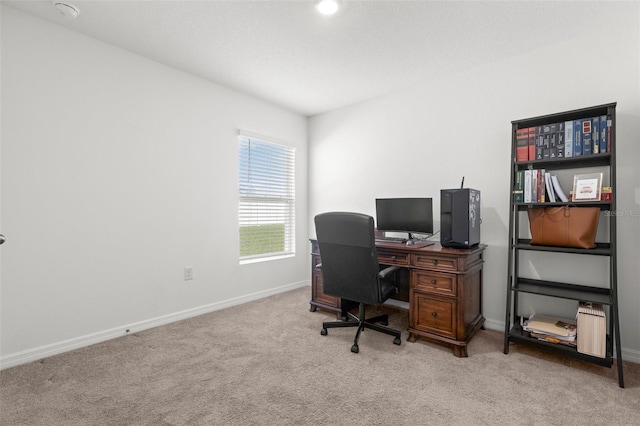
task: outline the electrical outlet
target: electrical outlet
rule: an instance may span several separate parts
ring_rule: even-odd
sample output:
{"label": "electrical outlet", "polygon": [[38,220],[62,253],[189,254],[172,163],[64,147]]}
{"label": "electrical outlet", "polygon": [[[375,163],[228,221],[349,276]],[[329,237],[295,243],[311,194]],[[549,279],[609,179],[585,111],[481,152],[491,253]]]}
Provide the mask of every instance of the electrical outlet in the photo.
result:
{"label": "electrical outlet", "polygon": [[193,280],[193,268],[192,266],[188,266],[184,268],[184,279],[185,281],[189,280]]}

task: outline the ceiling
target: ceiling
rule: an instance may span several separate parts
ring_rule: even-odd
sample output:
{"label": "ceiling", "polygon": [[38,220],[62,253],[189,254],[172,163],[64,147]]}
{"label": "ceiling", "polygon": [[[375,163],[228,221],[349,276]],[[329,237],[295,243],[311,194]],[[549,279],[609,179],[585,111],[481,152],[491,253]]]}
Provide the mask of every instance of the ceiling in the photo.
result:
{"label": "ceiling", "polygon": [[623,4],[604,2],[589,4],[582,1],[543,2],[539,1],[420,1],[344,0],[338,13],[329,17],[316,13],[313,0],[278,1],[270,0],[236,1],[154,0],[63,0],[76,6],[81,12],[75,21],[60,15],[50,1],[2,1],[4,4],[78,32],[208,80],[221,84],[307,116],[315,115],[387,94],[421,82],[500,60],[562,41],[585,32],[615,24],[626,12]]}

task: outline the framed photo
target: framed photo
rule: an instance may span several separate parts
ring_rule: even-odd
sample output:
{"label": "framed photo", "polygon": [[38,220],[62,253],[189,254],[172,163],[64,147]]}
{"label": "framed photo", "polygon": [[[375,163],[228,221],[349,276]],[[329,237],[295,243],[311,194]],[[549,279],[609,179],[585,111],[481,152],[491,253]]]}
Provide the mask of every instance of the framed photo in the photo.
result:
{"label": "framed photo", "polygon": [[603,173],[592,173],[590,174],[585,174],[575,175],[574,179],[572,195],[572,201],[576,202],[587,201],[600,201],[602,187]]}

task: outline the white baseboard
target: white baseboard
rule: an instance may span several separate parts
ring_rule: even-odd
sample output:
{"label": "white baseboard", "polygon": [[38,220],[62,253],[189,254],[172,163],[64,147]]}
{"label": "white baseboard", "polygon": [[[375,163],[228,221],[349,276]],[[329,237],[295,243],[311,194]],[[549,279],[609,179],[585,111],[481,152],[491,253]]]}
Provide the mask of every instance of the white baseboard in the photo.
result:
{"label": "white baseboard", "polygon": [[[119,327],[63,341],[16,353],[0,358],[0,370],[9,368],[73,350],[88,346],[115,338],[189,318],[242,304],[311,285],[308,280],[287,285],[206,305]],[[622,348],[622,354],[623,362],[628,361],[640,364],[640,351]],[[504,322],[487,319],[484,324],[486,329],[504,332]],[[397,307],[408,309],[406,305],[398,302]],[[389,304],[396,306],[393,302]]]}
{"label": "white baseboard", "polygon": [[622,348],[622,356],[623,362],[628,361],[636,363],[640,363],[640,351],[633,350]]}
{"label": "white baseboard", "polygon": [[504,332],[504,322],[501,322],[494,320],[489,319],[485,319],[484,327],[487,329]]}
{"label": "white baseboard", "polygon": [[0,370],[6,369],[23,364],[91,345],[137,332],[208,313],[242,304],[310,285],[308,280],[271,289],[222,301],[170,314],[134,323],[47,345],[8,355],[0,358]]}

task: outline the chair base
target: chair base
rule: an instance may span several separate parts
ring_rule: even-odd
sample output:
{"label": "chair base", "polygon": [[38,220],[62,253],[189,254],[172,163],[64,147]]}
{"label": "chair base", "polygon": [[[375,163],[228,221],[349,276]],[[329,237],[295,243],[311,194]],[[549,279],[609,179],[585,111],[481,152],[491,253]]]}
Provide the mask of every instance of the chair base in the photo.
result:
{"label": "chair base", "polygon": [[[359,352],[358,340],[359,340],[360,334],[366,328],[390,335],[395,337],[393,343],[397,345],[401,345],[401,332],[397,330],[387,327],[388,321],[388,315],[386,314],[381,315],[371,318],[365,319],[365,304],[359,303],[359,315],[357,316],[347,311],[348,319],[345,321],[323,322],[323,327],[321,331],[321,335],[327,335],[327,328],[358,327],[351,350],[352,352],[357,353]],[[384,325],[376,324],[380,322]]]}

